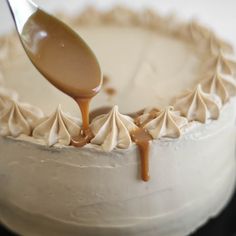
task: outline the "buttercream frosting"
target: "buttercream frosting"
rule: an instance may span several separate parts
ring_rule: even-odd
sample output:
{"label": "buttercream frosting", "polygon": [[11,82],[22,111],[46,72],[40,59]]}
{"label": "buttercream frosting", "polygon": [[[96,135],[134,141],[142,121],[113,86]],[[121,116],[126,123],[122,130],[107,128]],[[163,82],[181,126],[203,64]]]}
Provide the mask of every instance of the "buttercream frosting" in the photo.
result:
{"label": "buttercream frosting", "polygon": [[5,99],[4,104],[8,103],[8,105],[4,107],[5,108],[0,110],[0,135],[4,136],[8,136],[17,137],[24,134],[24,135],[31,136],[32,131],[39,121],[43,116],[43,114],[39,109],[27,104],[20,103],[14,100],[11,100]]}
{"label": "buttercream frosting", "polygon": [[[144,128],[149,132],[154,139],[165,137],[172,138],[176,138],[180,137],[181,133],[181,128],[187,124],[188,120],[184,117],[180,116],[178,112],[174,111],[174,107],[167,107],[166,109],[159,112],[157,110],[156,118],[152,119],[152,120],[145,124]],[[141,119],[145,121],[145,116],[148,120],[149,113],[141,116]]]}
{"label": "buttercream frosting", "polygon": [[81,127],[80,129],[81,121],[63,112],[60,105],[59,105],[56,111],[48,117],[45,118],[33,131],[33,132],[32,136],[37,139],[42,140],[46,145],[51,146],[56,145],[54,144],[66,145],[70,145],[71,141],[71,139],[76,137],[79,136]]}
{"label": "buttercream frosting", "polygon": [[202,26],[196,21],[192,20],[186,27],[186,37],[191,37],[191,41],[192,40],[199,43],[199,40],[207,39],[211,33],[210,30]]}
{"label": "buttercream frosting", "polygon": [[128,116],[120,114],[118,110],[118,106],[114,106],[112,110],[107,114],[103,115],[97,117],[92,121],[91,128],[92,131],[95,136],[91,141],[92,145],[93,144],[101,145],[104,150],[106,151],[110,151],[114,149],[115,147],[123,149],[128,148],[132,145],[132,141],[131,139],[130,132],[137,128],[137,127],[134,123],[132,118]]}
{"label": "buttercream frosting", "polygon": [[236,94],[236,81],[230,76],[217,72],[202,81],[202,87],[204,91],[211,94],[216,95],[220,98],[223,104],[227,102],[231,96],[235,96]]}
{"label": "buttercream frosting", "polygon": [[174,104],[175,109],[179,110],[182,113],[180,114],[184,116],[190,121],[200,121],[198,122],[206,123],[207,119],[218,119],[218,118],[220,114],[220,109],[221,105],[220,100],[216,97],[212,95],[206,93],[202,91],[201,85],[198,85],[197,88],[192,91],[189,91],[185,93],[181,96],[177,98]]}
{"label": "buttercream frosting", "polygon": [[218,38],[212,33],[212,35],[211,33],[208,41],[208,45],[207,45],[209,50],[210,50],[211,55],[216,55],[221,51],[226,52],[231,54],[234,51],[232,45],[223,40],[222,40]]}
{"label": "buttercream frosting", "polygon": [[229,74],[231,75],[235,74],[236,68],[236,61],[233,59],[224,55],[223,51],[222,50],[218,50],[220,51],[215,55],[210,58],[206,64],[206,68],[208,71],[210,67],[211,69],[211,71],[220,72],[225,74]]}
{"label": "buttercream frosting", "polygon": [[12,100],[15,100],[15,102],[18,98],[17,94],[14,92],[6,89],[2,87],[0,87],[0,111],[4,110],[4,109],[10,105]]}

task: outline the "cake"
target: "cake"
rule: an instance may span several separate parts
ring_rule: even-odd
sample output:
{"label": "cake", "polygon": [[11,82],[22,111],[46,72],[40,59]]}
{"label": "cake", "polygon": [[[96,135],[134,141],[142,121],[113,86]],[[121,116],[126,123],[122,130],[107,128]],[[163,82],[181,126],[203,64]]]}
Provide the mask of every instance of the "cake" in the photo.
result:
{"label": "cake", "polygon": [[[76,104],[68,97],[47,82],[30,63],[15,35],[2,36],[0,43],[0,151],[0,221],[9,228],[24,236],[66,236],[70,235],[113,236],[184,236],[193,232],[211,218],[219,214],[229,200],[234,190],[235,182],[235,105],[236,83],[235,79],[236,67],[232,46],[218,37],[209,29],[194,21],[186,23],[172,17],[163,17],[152,11],[135,12],[122,8],[115,8],[106,12],[102,12],[92,9],[86,10],[77,17],[65,19],[89,44],[97,56],[104,73],[103,90],[93,99],[90,128],[94,136],[90,143],[80,148],[72,147],[71,142],[81,130],[80,112]],[[149,143],[149,156],[144,160],[135,141],[134,130],[141,126],[152,139]],[[150,176],[145,175],[149,170]]]}

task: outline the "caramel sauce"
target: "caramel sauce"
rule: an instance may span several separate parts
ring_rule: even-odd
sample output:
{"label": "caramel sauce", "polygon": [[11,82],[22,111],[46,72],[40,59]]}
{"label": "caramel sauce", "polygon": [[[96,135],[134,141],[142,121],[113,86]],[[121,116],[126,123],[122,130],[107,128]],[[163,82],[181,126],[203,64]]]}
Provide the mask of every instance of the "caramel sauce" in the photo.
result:
{"label": "caramel sauce", "polygon": [[77,138],[71,140],[71,145],[75,146],[76,147],[82,147],[91,141],[94,137],[93,133],[92,133],[91,129],[81,129],[81,131]]}
{"label": "caramel sauce", "polygon": [[140,119],[140,115],[135,117],[134,116],[134,121],[137,126],[142,127],[143,127],[152,120],[156,118],[157,117],[159,112],[160,112],[160,110],[156,108],[152,109],[148,114],[148,116],[146,120],[142,121]]}
{"label": "caramel sauce", "polygon": [[105,90],[104,90],[107,95],[109,96],[113,96],[117,93],[115,89],[111,87],[107,87],[109,88],[105,88]]}
{"label": "caramel sauce", "polygon": [[141,110],[131,113],[127,114],[134,119],[135,122],[138,118],[138,117],[144,114],[145,109],[141,109]]}
{"label": "caramel sauce", "polygon": [[[29,19],[24,26],[22,34],[23,36],[22,42],[28,55],[32,62],[48,81],[60,90],[74,99],[79,106],[82,114],[83,126],[84,133],[86,133],[89,128],[89,105],[92,98],[98,93],[101,88],[102,82],[102,74],[96,58],[95,56],[80,36],[63,23],[55,18],[40,10],[37,10]],[[87,140],[85,135],[79,136]]]}
{"label": "caramel sauce", "polygon": [[144,114],[144,110],[142,110],[136,113],[136,117],[134,112],[134,121],[139,128],[132,132],[131,135],[133,141],[135,142],[139,149],[141,157],[141,168],[142,168],[141,172],[142,178],[144,181],[148,181],[150,179],[149,170],[149,158],[150,146],[150,142],[153,138],[152,137],[144,128],[145,125],[149,122],[157,117],[160,110],[155,108],[150,111],[146,120],[142,121],[140,119],[140,115]]}
{"label": "caramel sauce", "polygon": [[150,179],[149,168],[149,159],[150,147],[150,143],[149,143],[152,139],[151,135],[144,129],[142,128],[138,128],[131,133],[132,140],[136,143],[139,149],[141,158],[141,176],[143,180],[143,181],[147,181]]}

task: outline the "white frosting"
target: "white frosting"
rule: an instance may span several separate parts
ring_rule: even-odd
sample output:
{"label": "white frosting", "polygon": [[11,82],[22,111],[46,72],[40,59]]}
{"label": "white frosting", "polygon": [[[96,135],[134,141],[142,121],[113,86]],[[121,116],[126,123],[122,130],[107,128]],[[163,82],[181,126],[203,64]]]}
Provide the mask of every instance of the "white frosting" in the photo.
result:
{"label": "white frosting", "polygon": [[43,116],[43,114],[39,109],[35,108],[28,104],[25,104],[19,103],[13,100],[9,101],[6,101],[10,104],[4,107],[6,108],[0,110],[0,135],[4,136],[8,136],[17,137],[23,134],[26,135],[31,135],[32,130]]}
{"label": "white frosting", "polygon": [[236,69],[236,61],[229,57],[229,58],[225,56],[222,50],[220,50],[217,55],[213,56],[212,57],[206,64],[206,69],[209,70],[209,66],[212,70],[212,71],[221,73],[233,75],[235,73]]}
{"label": "white frosting", "polygon": [[235,104],[230,104],[225,107],[219,120],[215,121],[191,131],[180,139],[172,140],[157,140],[152,142],[150,154],[150,172],[151,178],[149,182],[142,182],[139,177],[140,159],[135,145],[128,149],[113,150],[110,154],[88,147],[78,149],[71,147],[61,149],[35,145],[8,139],[0,138],[1,155],[0,160],[0,221],[17,231],[20,235],[31,236],[45,235],[56,236],[81,235],[100,236],[118,236],[122,235],[131,236],[179,236],[188,235],[208,219],[218,214],[229,199],[234,188],[236,170],[235,165]]}
{"label": "white frosting", "polygon": [[77,119],[72,117],[67,114],[66,114],[61,110],[61,106],[59,106],[57,110],[50,116],[44,119],[33,131],[33,136],[34,138],[42,140],[46,145],[51,146],[56,145],[54,144],[66,145],[70,145],[71,141],[71,138],[74,138],[79,136],[80,132],[80,128],[81,122]]}
{"label": "white frosting", "polygon": [[210,49],[210,53],[213,55],[217,55],[221,52],[223,51],[229,53],[233,53],[233,49],[232,45],[228,43],[223,40],[217,38],[214,34],[210,34],[208,49]]}
{"label": "white frosting", "polygon": [[99,116],[97,117],[92,121],[91,128],[92,131],[95,136],[91,141],[92,144],[102,145],[103,150],[107,151],[111,151],[112,150],[116,147],[118,148],[125,149],[129,148],[132,144],[131,135],[130,137],[130,132],[137,128],[137,127],[134,123],[132,118],[131,117],[120,114],[117,106],[114,106],[113,108],[108,114]]}
{"label": "white frosting", "polygon": [[221,99],[222,103],[226,103],[230,98],[231,97],[236,95],[236,83],[235,79],[230,76],[222,74],[221,74],[218,72],[215,73],[207,78],[205,78],[202,82],[203,89],[204,91],[213,95],[216,95]]}
{"label": "white frosting", "polygon": [[192,91],[187,92],[178,98],[176,100],[174,104],[175,109],[179,110],[183,116],[184,116],[190,121],[198,121],[204,123],[209,119],[218,119],[220,114],[220,109],[221,105],[220,100],[216,97],[212,95],[203,92],[201,86],[202,85],[198,85],[196,89]]}
{"label": "white frosting", "polygon": [[211,33],[209,29],[205,28],[198,23],[199,22],[193,21],[183,27],[185,28],[182,33],[183,35],[184,33],[185,38],[190,38],[190,40],[192,40],[196,43],[202,42],[202,41],[207,39]]}
{"label": "white frosting", "polygon": [[159,113],[156,118],[155,118],[147,123],[144,127],[144,128],[148,130],[148,131],[154,139],[163,137],[176,138],[180,137],[181,133],[180,129],[188,123],[188,120],[185,118],[180,116],[177,112],[173,111],[173,107],[167,107],[167,108]]}
{"label": "white frosting", "polygon": [[0,112],[2,111],[11,105],[12,100],[15,100],[16,101],[18,97],[17,94],[8,90],[3,88],[4,87],[0,87]]}

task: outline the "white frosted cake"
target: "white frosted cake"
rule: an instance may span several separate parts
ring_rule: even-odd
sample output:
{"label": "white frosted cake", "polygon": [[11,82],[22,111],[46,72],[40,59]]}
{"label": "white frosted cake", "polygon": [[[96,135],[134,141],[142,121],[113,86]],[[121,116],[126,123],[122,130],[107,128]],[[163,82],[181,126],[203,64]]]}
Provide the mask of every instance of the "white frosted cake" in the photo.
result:
{"label": "white frosted cake", "polygon": [[[235,117],[236,103],[233,97],[236,93],[236,66],[231,45],[220,39],[210,30],[194,22],[185,23],[170,17],[161,17],[152,11],[136,12],[120,8],[116,8],[108,12],[101,12],[89,9],[76,18],[66,20],[89,44],[97,56],[105,76],[102,90],[92,101],[93,118],[90,127],[94,137],[90,143],[81,148],[71,146],[71,139],[76,137],[81,130],[80,112],[75,102],[46,81],[31,64],[15,35],[9,35],[1,38],[0,43],[0,197],[0,222],[21,235],[28,236],[124,236],[185,236],[193,232],[211,218],[219,214],[232,195],[235,184]],[[138,147],[134,144],[131,132],[141,125],[152,138],[150,142],[149,167],[150,179],[144,182],[141,176],[142,164]]]}

